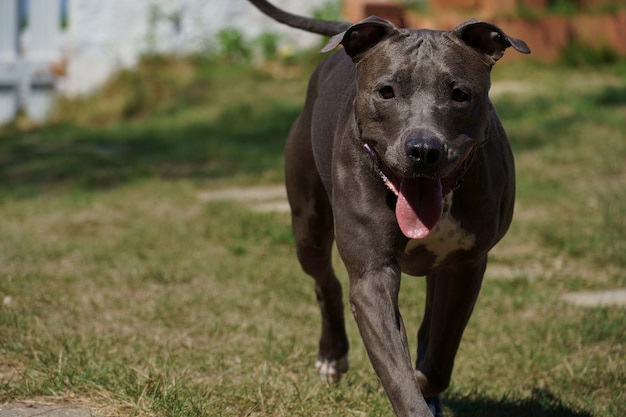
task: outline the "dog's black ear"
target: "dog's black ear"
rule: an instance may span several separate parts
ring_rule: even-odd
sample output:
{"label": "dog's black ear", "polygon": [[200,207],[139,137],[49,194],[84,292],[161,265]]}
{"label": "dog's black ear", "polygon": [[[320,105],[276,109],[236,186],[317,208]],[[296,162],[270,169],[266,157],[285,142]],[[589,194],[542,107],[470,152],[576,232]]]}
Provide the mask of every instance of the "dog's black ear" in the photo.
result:
{"label": "dog's black ear", "polygon": [[347,54],[355,60],[363,53],[379,42],[386,38],[397,29],[393,24],[381,18],[375,16],[371,16],[352,26],[343,32],[333,36],[322,50],[322,52],[328,52],[335,48],[340,44],[342,44]]}
{"label": "dog's black ear", "polygon": [[531,51],[525,42],[519,39],[513,38],[507,35],[498,27],[492,24],[472,19],[456,27],[452,31],[468,45],[477,50],[492,58],[494,62],[502,57],[506,48],[511,47],[520,52],[528,55]]}

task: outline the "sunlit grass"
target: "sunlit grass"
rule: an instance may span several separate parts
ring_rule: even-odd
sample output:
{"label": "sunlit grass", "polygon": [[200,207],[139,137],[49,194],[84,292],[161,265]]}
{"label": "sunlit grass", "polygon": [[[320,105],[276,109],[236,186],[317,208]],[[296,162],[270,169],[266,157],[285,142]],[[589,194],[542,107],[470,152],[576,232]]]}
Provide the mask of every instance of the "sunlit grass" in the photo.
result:
{"label": "sunlit grass", "polygon": [[[91,99],[66,104],[51,124],[40,128],[17,125],[2,129],[0,148],[0,402],[42,398],[90,406],[111,415],[230,416],[392,415],[390,406],[370,366],[354,324],[347,309],[352,368],[337,388],[320,384],[314,370],[319,321],[312,280],[301,273],[293,250],[288,213],[256,213],[240,202],[207,202],[199,196],[211,188],[282,182],[282,141],[303,102],[309,65],[287,75],[241,67],[216,67],[216,62],[178,62],[161,58],[143,64],[138,73],[126,73]],[[608,289],[626,286],[624,241],[626,129],[626,80],[619,64],[601,69],[505,67],[494,73],[494,93],[501,85],[527,86],[510,93],[501,89],[493,98],[516,151],[519,198],[512,230],[493,254],[481,296],[459,352],[452,386],[443,398],[448,416],[621,416],[626,386],[625,310],[616,307],[580,308],[561,302],[561,293],[585,289]],[[412,347],[423,309],[424,283],[421,278],[404,278],[400,302]],[[339,262],[335,260],[339,277],[347,289],[346,275]],[[139,99],[131,88],[145,89]]]}

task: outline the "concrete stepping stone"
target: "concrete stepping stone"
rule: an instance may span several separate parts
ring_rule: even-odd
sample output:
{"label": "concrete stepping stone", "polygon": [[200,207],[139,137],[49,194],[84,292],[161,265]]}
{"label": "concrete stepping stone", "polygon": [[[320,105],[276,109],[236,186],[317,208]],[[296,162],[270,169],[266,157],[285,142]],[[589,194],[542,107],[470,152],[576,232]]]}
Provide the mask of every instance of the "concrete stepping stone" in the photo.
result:
{"label": "concrete stepping stone", "polygon": [[626,307],[626,289],[612,289],[614,290],[595,291],[568,293],[562,295],[562,298],[567,301],[576,305],[586,307],[606,307],[613,306]]}
{"label": "concrete stepping stone", "polygon": [[286,191],[284,185],[271,185],[267,186],[247,187],[239,187],[217,190],[206,191],[199,193],[200,200],[204,202],[229,201],[241,202],[247,205],[251,210],[261,212],[289,212],[289,207],[286,197]]}
{"label": "concrete stepping stone", "polygon": [[0,417],[93,417],[91,410],[83,408],[74,408],[69,406],[57,405],[42,405],[40,406],[28,404],[14,403],[9,404],[0,405]]}

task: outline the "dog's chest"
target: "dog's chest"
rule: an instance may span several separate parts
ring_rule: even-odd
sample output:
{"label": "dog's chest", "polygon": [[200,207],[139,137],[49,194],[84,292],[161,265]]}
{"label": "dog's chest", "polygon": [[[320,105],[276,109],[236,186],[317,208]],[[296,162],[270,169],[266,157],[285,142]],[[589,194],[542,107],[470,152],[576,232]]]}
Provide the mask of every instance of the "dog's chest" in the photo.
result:
{"label": "dog's chest", "polygon": [[450,208],[452,207],[452,192],[446,198],[445,205],[446,209],[439,221],[435,227],[425,239],[413,239],[409,240],[405,247],[402,260],[402,271],[412,275],[426,275],[441,265],[450,254],[460,250],[469,250],[475,245],[476,239],[475,235],[462,228],[460,222],[453,218]]}

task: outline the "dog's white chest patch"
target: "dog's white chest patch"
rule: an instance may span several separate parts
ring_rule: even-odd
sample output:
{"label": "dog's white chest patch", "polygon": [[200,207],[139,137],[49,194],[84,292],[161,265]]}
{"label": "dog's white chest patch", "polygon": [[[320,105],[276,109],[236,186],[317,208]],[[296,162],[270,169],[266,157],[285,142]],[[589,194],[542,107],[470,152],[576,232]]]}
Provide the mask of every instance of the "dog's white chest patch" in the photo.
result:
{"label": "dog's white chest patch", "polygon": [[450,210],[452,206],[453,191],[445,197],[445,205],[446,209],[439,221],[435,227],[425,239],[411,239],[407,244],[405,248],[405,255],[409,256],[413,251],[419,247],[423,247],[434,255],[434,261],[431,267],[437,267],[449,254],[459,250],[468,250],[472,248],[476,241],[476,236],[463,229],[458,221],[453,218]]}

